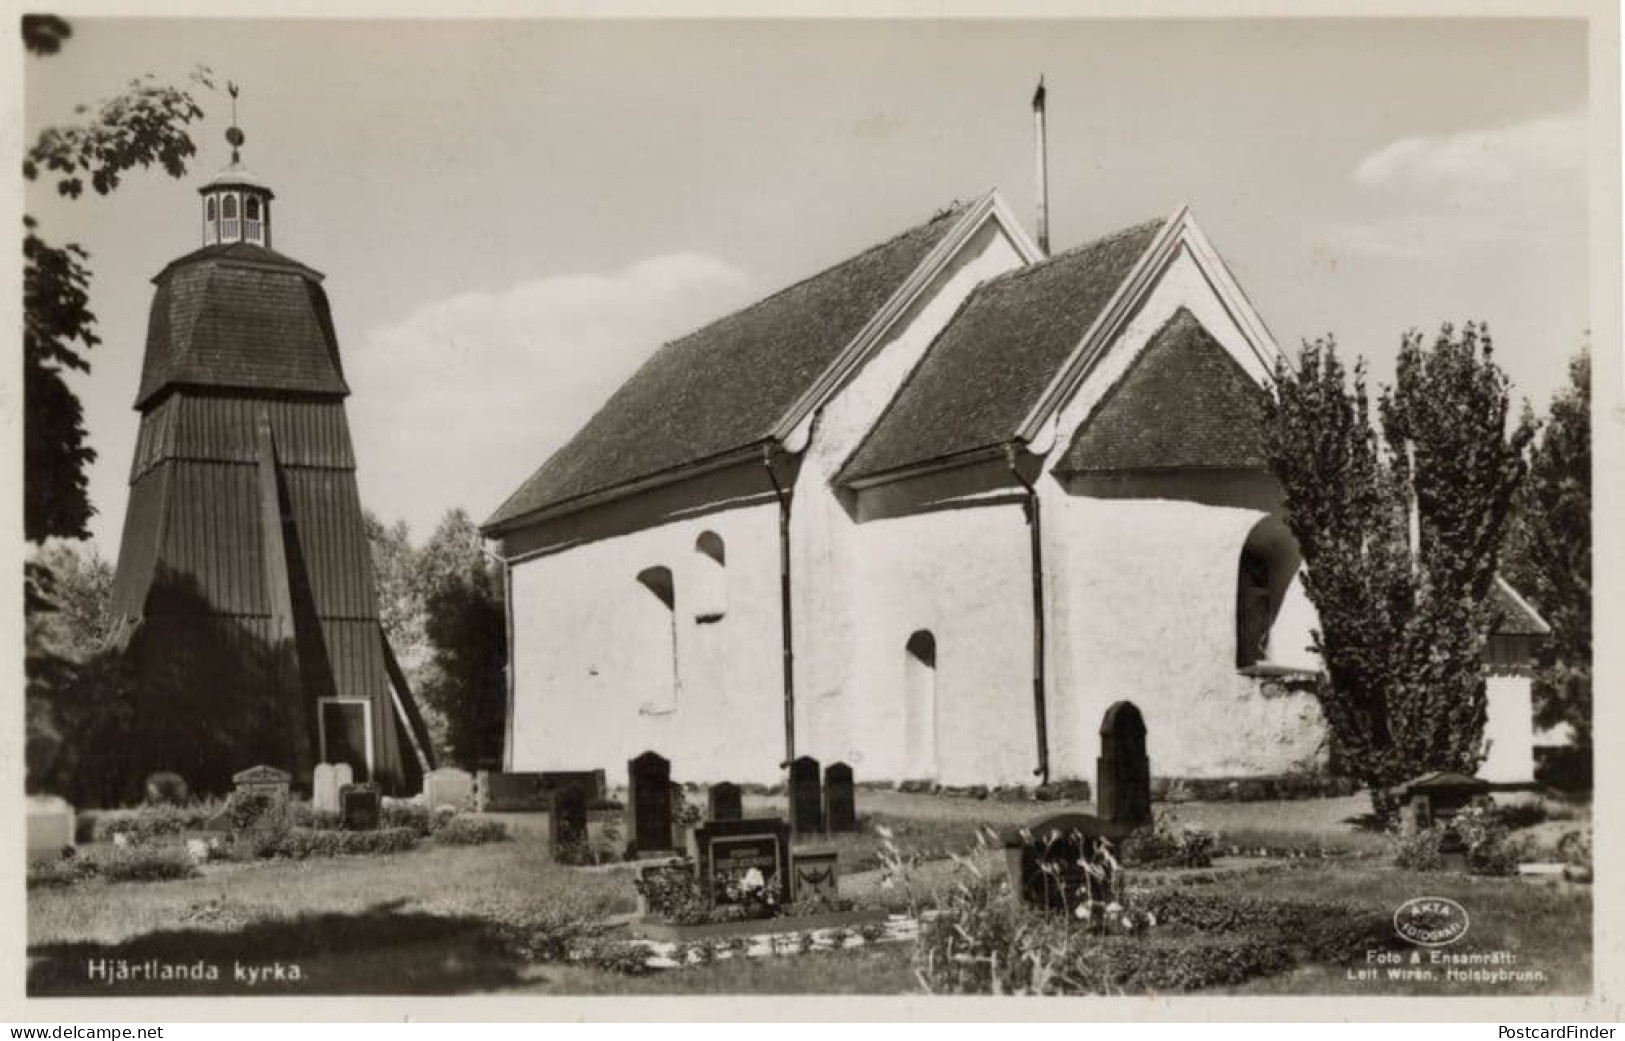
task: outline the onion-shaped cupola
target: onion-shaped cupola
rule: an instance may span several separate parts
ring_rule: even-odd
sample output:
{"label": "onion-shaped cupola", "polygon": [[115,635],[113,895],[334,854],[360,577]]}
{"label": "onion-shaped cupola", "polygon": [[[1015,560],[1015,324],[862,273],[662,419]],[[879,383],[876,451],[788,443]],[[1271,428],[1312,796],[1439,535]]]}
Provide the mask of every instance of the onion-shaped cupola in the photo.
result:
{"label": "onion-shaped cupola", "polygon": [[228,86],[233,102],[233,124],[224,135],[232,148],[231,163],[198,191],[202,197],[203,246],[245,243],[268,248],[272,246],[270,216],[272,191],[242,165],[240,151],[246,137],[236,124],[235,105],[238,89],[234,83]]}

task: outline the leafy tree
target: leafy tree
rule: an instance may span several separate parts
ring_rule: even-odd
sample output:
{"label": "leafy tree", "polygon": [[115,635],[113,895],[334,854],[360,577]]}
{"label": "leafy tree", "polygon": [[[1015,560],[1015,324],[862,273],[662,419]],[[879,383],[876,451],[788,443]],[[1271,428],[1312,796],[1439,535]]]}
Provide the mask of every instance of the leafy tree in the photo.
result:
{"label": "leafy tree", "polygon": [[[69,371],[89,372],[88,352],[100,343],[89,301],[89,254],[76,244],[53,245],[40,235],[36,219],[24,217],[24,528],[27,539],[39,544],[52,537],[83,539],[94,508],[88,498],[85,468],[96,458],[85,428],[82,407],[65,377]],[[103,102],[93,113],[82,106],[76,111],[89,118],[80,125],[47,127],[25,154],[21,170],[28,181],[54,181],[59,196],[79,198],[87,182],[100,196],[112,192],[130,170],[160,165],[171,177],[181,177],[195,148],[186,128],[204,114],[187,90],[155,82],[150,76],[132,80],[123,93]],[[23,22],[24,45],[35,55],[55,54],[71,35],[71,26],[55,16],[26,16]],[[29,567],[29,606],[38,608],[43,594],[36,583],[44,577],[38,567]],[[195,83],[211,86],[206,68],[194,73]]]}
{"label": "leafy tree", "polygon": [[[1481,654],[1493,620],[1489,592],[1512,499],[1524,475],[1526,449],[1535,432],[1527,417],[1509,425],[1508,383],[1494,362],[1490,337],[1471,323],[1458,334],[1447,324],[1429,349],[1417,333],[1406,335],[1398,360],[1396,384],[1379,398],[1380,433],[1372,418],[1362,362],[1349,378],[1330,340],[1304,345],[1297,368],[1278,364],[1274,392],[1264,394],[1266,455],[1283,489],[1288,523],[1304,557],[1305,590],[1320,617],[1314,645],[1326,668],[1316,690],[1339,762],[1372,788],[1379,812],[1387,810],[1383,790],[1433,768],[1473,772],[1482,760],[1486,696]],[[1415,505],[1420,544],[1410,545],[1408,516]]]}
{"label": "leafy tree", "polygon": [[1505,550],[1505,572],[1514,585],[1532,601],[1553,630],[1540,653],[1535,678],[1536,722],[1544,728],[1569,723],[1579,745],[1590,745],[1592,721],[1592,499],[1589,350],[1582,350],[1569,364],[1570,383],[1553,398],[1542,434],[1532,451],[1529,476],[1520,493]]}
{"label": "leafy tree", "polygon": [[494,766],[501,758],[506,709],[506,624],[501,570],[483,553],[483,543],[475,525],[464,511],[455,508],[445,516],[418,557],[417,575],[426,608],[425,630],[430,647],[433,670],[424,689],[425,697],[447,720],[447,739],[453,759],[466,767]]}

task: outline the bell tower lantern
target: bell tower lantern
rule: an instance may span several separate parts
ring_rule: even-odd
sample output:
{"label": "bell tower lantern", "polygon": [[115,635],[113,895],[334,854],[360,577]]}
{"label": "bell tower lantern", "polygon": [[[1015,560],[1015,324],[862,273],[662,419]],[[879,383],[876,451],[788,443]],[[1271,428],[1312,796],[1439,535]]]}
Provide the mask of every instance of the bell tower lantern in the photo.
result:
{"label": "bell tower lantern", "polygon": [[272,191],[241,164],[240,150],[246,137],[236,124],[235,103],[239,89],[234,83],[227,86],[233,100],[233,124],[224,135],[232,148],[231,163],[215,177],[199,189],[202,200],[203,246],[245,243],[271,248],[270,206],[273,195]]}

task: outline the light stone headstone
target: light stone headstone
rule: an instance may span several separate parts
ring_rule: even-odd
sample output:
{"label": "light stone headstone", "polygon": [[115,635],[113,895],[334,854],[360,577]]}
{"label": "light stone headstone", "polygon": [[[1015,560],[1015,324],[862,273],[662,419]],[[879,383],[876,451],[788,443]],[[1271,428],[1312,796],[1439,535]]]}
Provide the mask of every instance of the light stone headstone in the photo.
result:
{"label": "light stone headstone", "polygon": [[442,767],[424,775],[424,794],[427,805],[432,809],[447,805],[461,810],[470,807],[473,802],[475,792],[473,775],[466,771],[453,767]]}
{"label": "light stone headstone", "polygon": [[335,785],[340,792],[347,786],[354,783],[354,772],[351,764],[344,762],[334,764],[335,780]]}
{"label": "light stone headstone", "polygon": [[29,796],[27,802],[26,848],[29,860],[60,855],[64,849],[75,845],[75,817],[73,807],[65,800],[56,796]]}
{"label": "light stone headstone", "polygon": [[340,787],[335,765],[327,763],[320,763],[314,768],[312,786],[312,808],[315,813],[337,815],[340,811],[339,791]]}

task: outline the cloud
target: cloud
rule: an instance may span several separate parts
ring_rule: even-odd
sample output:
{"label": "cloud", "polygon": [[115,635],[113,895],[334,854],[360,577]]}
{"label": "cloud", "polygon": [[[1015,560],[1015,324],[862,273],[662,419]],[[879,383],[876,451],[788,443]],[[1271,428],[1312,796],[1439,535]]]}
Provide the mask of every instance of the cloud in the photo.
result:
{"label": "cloud", "polygon": [[1584,183],[1586,155],[1586,119],[1582,110],[1550,115],[1497,129],[1468,131],[1433,137],[1408,137],[1393,142],[1364,157],[1353,172],[1355,182],[1365,187],[1491,193],[1534,187],[1553,179]]}
{"label": "cloud", "polygon": [[614,274],[572,274],[524,282],[501,292],[468,292],[424,306],[398,323],[369,332],[347,357],[346,373],[354,392],[350,405],[364,503],[387,520],[404,516],[421,538],[447,508],[460,505],[481,521],[588,418],[657,347],[746,302],[750,279],[716,257],[681,252],[641,260]]}
{"label": "cloud", "polygon": [[1365,156],[1350,173],[1367,216],[1339,221],[1332,229],[1332,239],[1349,252],[1391,258],[1430,259],[1462,250],[1491,249],[1539,240],[1548,243],[1583,233],[1587,204],[1587,122],[1583,109],[1496,128],[1398,139]]}

